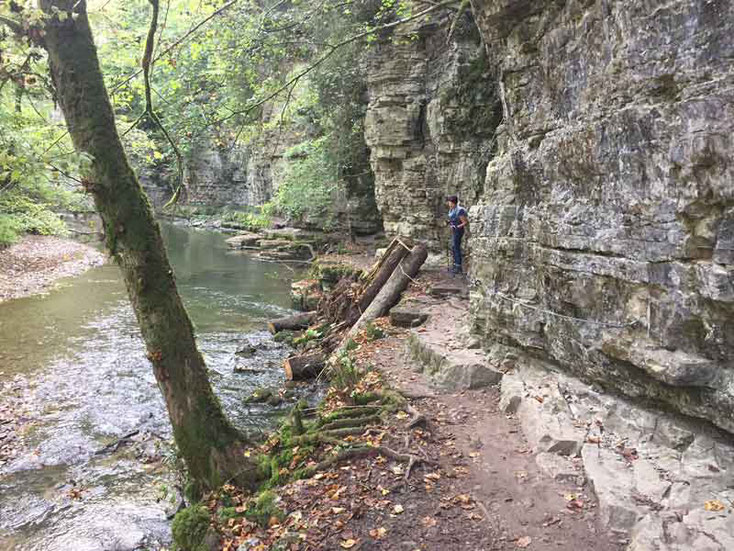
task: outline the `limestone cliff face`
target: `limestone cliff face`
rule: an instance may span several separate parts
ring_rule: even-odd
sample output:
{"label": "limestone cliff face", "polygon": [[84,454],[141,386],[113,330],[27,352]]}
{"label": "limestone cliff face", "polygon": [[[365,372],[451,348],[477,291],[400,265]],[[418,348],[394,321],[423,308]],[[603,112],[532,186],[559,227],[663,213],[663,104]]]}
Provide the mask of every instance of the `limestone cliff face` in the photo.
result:
{"label": "limestone cliff face", "polygon": [[267,140],[263,137],[248,145],[232,149],[229,145],[219,148],[209,143],[202,143],[193,148],[186,166],[186,178],[188,190],[187,203],[199,205],[244,207],[259,206],[269,201],[277,189],[277,179],[273,175],[284,162],[283,155],[286,149],[295,144],[289,132],[283,132],[280,139]]}
{"label": "limestone cliff face", "polygon": [[491,86],[500,96],[504,118],[497,130],[497,151],[488,165],[478,204],[473,209],[472,276],[478,280],[472,298],[475,331],[485,335],[497,357],[515,358],[520,353],[560,367],[611,389],[703,418],[734,433],[734,101],[734,4],[727,0],[675,0],[667,2],[628,0],[471,0],[495,79]]}
{"label": "limestone cliff face", "polygon": [[487,57],[475,24],[468,14],[462,17],[451,39],[447,41],[451,20],[447,18],[419,25],[403,27],[379,43],[368,56],[368,85],[369,101],[366,119],[366,141],[371,150],[370,160],[375,180],[375,194],[387,235],[413,236],[428,240],[435,247],[442,246],[442,241],[448,239],[443,221],[445,215],[444,196],[457,193],[466,204],[475,203],[483,186],[484,175],[493,145],[492,138],[501,113],[494,88],[491,83]]}

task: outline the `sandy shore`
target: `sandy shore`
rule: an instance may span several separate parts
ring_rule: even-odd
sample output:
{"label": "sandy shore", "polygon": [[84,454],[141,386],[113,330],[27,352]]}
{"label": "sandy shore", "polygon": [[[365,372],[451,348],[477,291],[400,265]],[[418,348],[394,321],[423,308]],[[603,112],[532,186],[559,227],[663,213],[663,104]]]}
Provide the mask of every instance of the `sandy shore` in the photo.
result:
{"label": "sandy shore", "polygon": [[48,289],[58,279],[79,274],[94,266],[102,265],[105,261],[105,254],[87,245],[70,240],[51,236],[38,236],[32,235],[24,237],[22,241],[6,249],[0,250],[0,302],[40,293]]}

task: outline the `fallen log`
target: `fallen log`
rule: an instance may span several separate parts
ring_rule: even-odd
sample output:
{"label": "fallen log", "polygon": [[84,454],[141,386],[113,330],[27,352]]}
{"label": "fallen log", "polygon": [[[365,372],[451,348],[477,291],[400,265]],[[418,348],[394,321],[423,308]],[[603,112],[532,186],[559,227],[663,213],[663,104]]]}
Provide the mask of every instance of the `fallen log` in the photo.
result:
{"label": "fallen log", "polygon": [[382,287],[377,295],[366,310],[362,314],[350,330],[337,348],[337,352],[343,349],[347,342],[355,336],[370,322],[387,314],[392,306],[398,303],[404,290],[417,274],[427,257],[427,247],[423,244],[417,244],[405,258],[399,262],[388,280]]}
{"label": "fallen log", "polygon": [[401,240],[395,239],[380,261],[369,282],[360,295],[356,303],[352,305],[345,321],[349,327],[356,323],[362,314],[370,305],[390,278],[401,261],[411,252]]}
{"label": "fallen log", "polygon": [[310,352],[308,353],[292,356],[284,360],[283,366],[287,380],[302,380],[312,378],[318,376],[324,368],[326,360],[325,355],[320,352]]}
{"label": "fallen log", "polygon": [[316,319],[316,311],[311,312],[304,312],[273,320],[268,323],[268,330],[273,334],[286,330],[294,331],[308,328]]}

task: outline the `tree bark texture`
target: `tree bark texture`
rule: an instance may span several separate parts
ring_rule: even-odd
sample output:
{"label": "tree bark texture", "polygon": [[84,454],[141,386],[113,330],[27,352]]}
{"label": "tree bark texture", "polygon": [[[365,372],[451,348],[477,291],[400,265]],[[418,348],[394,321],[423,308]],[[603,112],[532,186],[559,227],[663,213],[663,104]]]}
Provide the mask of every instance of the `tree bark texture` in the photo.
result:
{"label": "tree bark texture", "polygon": [[[174,438],[192,479],[201,489],[214,488],[229,480],[247,486],[254,471],[243,457],[241,436],[226,419],[210,385],[204,361],[196,346],[193,327],[179,296],[158,226],[148,199],[128,161],[116,129],[112,108],[104,84],[83,0],[40,0],[41,8],[50,16],[46,26],[45,42],[54,85],[75,148],[92,158],[91,169],[84,182],[93,197],[104,224],[108,249],[120,267],[159,386],[164,396],[173,429]],[[67,15],[62,21],[53,14],[56,8]]]}
{"label": "tree bark texture", "polygon": [[292,330],[292,331],[305,329],[316,320],[316,312],[304,312],[285,317],[272,320],[268,323],[268,329],[272,335],[281,331],[288,330]]}
{"label": "tree bark texture", "polygon": [[387,314],[392,307],[399,302],[402,293],[407,287],[410,282],[416,275],[427,258],[427,247],[422,243],[414,246],[410,253],[401,261],[397,265],[387,281],[381,288],[377,295],[350,330],[337,350],[341,350],[348,339],[352,338],[369,322]]}
{"label": "tree bark texture", "polygon": [[399,263],[407,256],[410,251],[403,245],[401,241],[395,240],[385,253],[385,255],[373,277],[360,296],[356,304],[350,310],[347,315],[346,322],[348,326],[352,326],[361,316],[367,309],[394,272]]}

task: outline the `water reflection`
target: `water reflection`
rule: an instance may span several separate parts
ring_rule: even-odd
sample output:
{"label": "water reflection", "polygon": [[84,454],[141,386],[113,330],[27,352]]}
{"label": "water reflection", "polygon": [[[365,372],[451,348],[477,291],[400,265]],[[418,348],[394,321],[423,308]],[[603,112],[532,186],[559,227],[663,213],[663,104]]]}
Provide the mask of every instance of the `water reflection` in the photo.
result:
{"label": "water reflection", "polygon": [[[72,279],[47,295],[11,301],[0,305],[0,401],[10,401],[25,420],[19,454],[0,469],[0,549],[18,550],[153,549],[169,539],[169,527],[165,517],[166,503],[159,501],[161,488],[171,483],[170,474],[151,458],[159,456],[170,434],[165,409],[150,368],[116,267],[109,264]],[[280,360],[288,352],[273,343],[262,330],[266,319],[286,312],[289,304],[288,284],[292,271],[276,264],[257,263],[245,255],[229,253],[220,234],[166,225],[163,231],[181,294],[196,327],[199,344],[210,368],[212,381],[229,415],[242,428],[253,430],[266,424],[273,411],[260,406],[246,406],[241,399],[257,386],[281,382]],[[234,372],[239,361],[234,352],[246,345],[254,345],[259,351],[247,361],[256,367],[245,374]],[[136,430],[135,445],[105,454],[105,446]]]}

